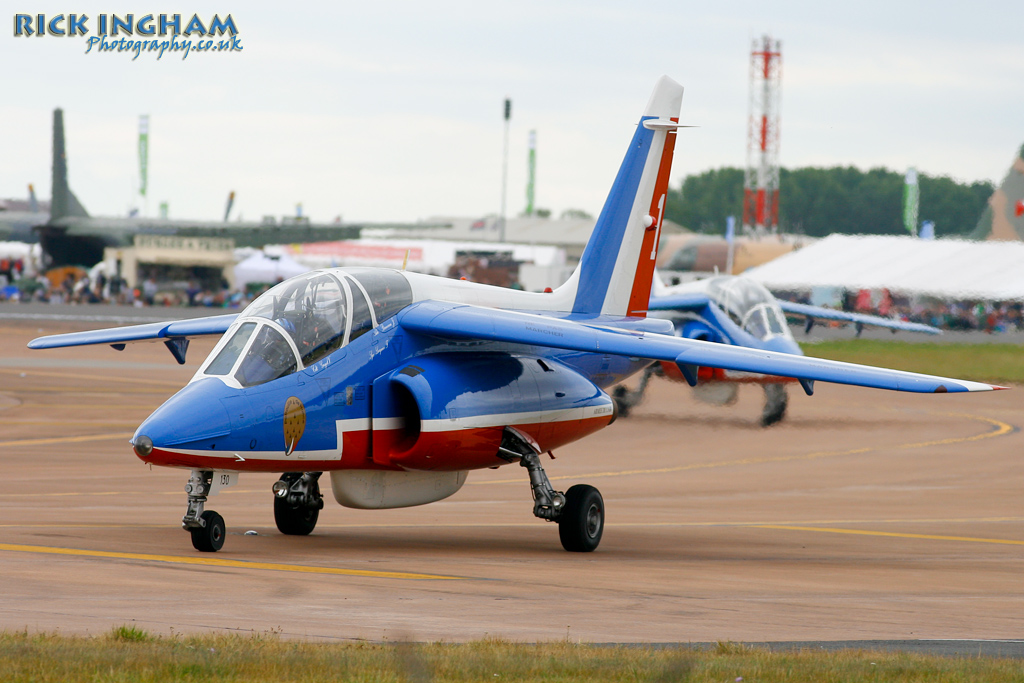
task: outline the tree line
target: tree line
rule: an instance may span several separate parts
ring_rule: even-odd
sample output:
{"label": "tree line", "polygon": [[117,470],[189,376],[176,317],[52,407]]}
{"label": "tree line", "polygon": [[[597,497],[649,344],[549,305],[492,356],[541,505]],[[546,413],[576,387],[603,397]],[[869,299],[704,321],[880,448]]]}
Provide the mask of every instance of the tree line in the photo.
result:
{"label": "tree line", "polygon": [[[780,169],[779,227],[782,232],[821,237],[832,233],[907,235],[903,223],[903,198],[904,174],[881,168],[862,171],[853,167]],[[686,177],[678,188],[670,188],[666,204],[666,218],[697,232],[723,235],[727,216],[735,215],[738,225],[742,218],[744,169],[725,167]],[[965,183],[943,176],[919,175],[919,221],[934,221],[937,236],[966,235],[973,231],[996,186],[987,181]]]}

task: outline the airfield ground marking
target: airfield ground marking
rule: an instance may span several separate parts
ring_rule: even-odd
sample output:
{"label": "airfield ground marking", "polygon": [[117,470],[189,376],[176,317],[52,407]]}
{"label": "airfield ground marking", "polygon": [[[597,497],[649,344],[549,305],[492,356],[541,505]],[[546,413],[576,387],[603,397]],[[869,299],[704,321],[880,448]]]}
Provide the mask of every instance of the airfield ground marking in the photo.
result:
{"label": "airfield ground marking", "polygon": [[[120,382],[144,384],[147,385],[165,385],[179,390],[183,385],[179,382],[174,382],[167,380],[155,380],[126,377],[121,377],[114,375],[103,375],[81,374],[76,373],[72,376],[76,379],[93,379],[106,382],[111,380]],[[0,373],[54,377],[66,379],[70,376],[67,372],[63,373],[42,371],[29,368],[0,368]],[[168,369],[179,369],[175,366]]]}
{"label": "airfield ground marking", "polygon": [[[133,395],[168,395],[168,390],[159,388],[147,389],[136,388],[130,389],[119,389],[94,386],[68,386],[52,387],[17,387],[5,390],[8,395],[20,392],[27,394],[55,394],[72,396],[91,395],[115,395],[120,396],[128,394]],[[178,389],[185,385],[177,384]]]}
{"label": "airfield ground marking", "polygon": [[[607,522],[606,527],[625,528],[723,528],[727,527],[744,528],[801,528],[805,525],[867,524],[962,524],[1024,522],[1024,517],[983,517],[977,518],[864,519],[779,521],[772,524],[761,521],[718,521],[688,522],[682,521],[660,522]],[[536,521],[524,522],[441,522],[433,523],[411,522],[329,524],[319,523],[317,529],[402,529],[483,528],[536,527]],[[181,525],[168,523],[154,524],[70,523],[55,522],[27,523],[0,524],[0,528],[123,529],[179,529]],[[124,495],[115,491],[99,495]],[[813,530],[821,530],[822,526],[813,526]],[[76,495],[72,494],[53,494],[58,495]]]}
{"label": "airfield ground marking", "polygon": [[952,541],[1024,546],[1024,541],[1007,539],[978,538],[972,537],[921,534],[833,528],[785,525],[771,525],[757,524],[751,528],[782,530],[801,531],[842,534],[915,539]]}
{"label": "airfield ground marking", "polygon": [[[701,463],[661,468],[640,469],[553,476],[548,478],[555,480],[615,477],[635,475],[658,474],[748,465],[802,461],[862,454],[884,449],[907,450],[935,446],[971,442],[1003,436],[1013,432],[1016,428],[1012,425],[988,417],[958,413],[940,413],[939,415],[950,417],[957,417],[989,423],[994,429],[976,435],[902,444],[867,447],[838,451],[821,451],[802,454]],[[513,484],[522,484],[521,478],[484,481],[467,481],[468,485]]]}
{"label": "airfield ground marking", "polygon": [[[27,493],[0,493],[0,498],[27,497],[37,498],[42,497],[68,497],[91,496],[125,496],[136,495],[153,496],[166,495],[181,496],[181,491],[81,491],[59,492]],[[249,490],[225,490],[218,491],[217,495],[259,494],[270,493],[271,489]]]}
{"label": "airfield ground marking", "polygon": [[[71,403],[65,403],[55,402],[51,403],[29,402],[20,403],[4,406],[0,406],[0,409],[11,410],[18,408],[64,408],[75,405]],[[137,403],[112,403],[105,401],[101,406],[105,409],[125,409],[144,410],[151,413],[158,405],[141,405]],[[136,424],[141,423],[143,419],[139,419]]]}
{"label": "airfield ground marking", "polygon": [[5,544],[0,544],[0,551],[31,553],[113,559],[136,560],[164,563],[278,571],[362,577],[416,580],[456,580],[469,578],[460,576],[348,569],[287,564],[242,561],[211,557],[191,557],[164,555],[110,552],[40,546]]}
{"label": "airfield ground marking", "polygon": [[133,432],[119,432],[119,433],[63,437],[46,438],[38,439],[25,439],[6,441],[0,441],[0,447],[28,446],[58,444],[63,443],[74,443],[118,439],[129,439],[133,436]]}
{"label": "airfield ground marking", "polygon": [[[71,420],[61,419],[60,425],[83,425],[96,426],[100,425],[111,426],[138,426],[138,421],[134,420],[104,421],[80,420]],[[0,426],[7,425],[31,425],[48,426],[53,424],[53,420],[41,419],[0,419]]]}

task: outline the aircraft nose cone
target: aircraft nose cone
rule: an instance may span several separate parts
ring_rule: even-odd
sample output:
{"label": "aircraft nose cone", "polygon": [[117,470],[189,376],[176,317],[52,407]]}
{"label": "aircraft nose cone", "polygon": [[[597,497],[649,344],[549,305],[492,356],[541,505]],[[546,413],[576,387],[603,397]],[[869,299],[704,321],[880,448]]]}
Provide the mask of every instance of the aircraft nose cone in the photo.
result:
{"label": "aircraft nose cone", "polygon": [[134,439],[133,446],[135,453],[142,458],[148,457],[153,452],[153,441],[148,436],[140,435]]}
{"label": "aircraft nose cone", "polygon": [[140,458],[146,458],[156,450],[172,447],[197,448],[208,448],[217,440],[231,434],[230,419],[220,399],[234,391],[219,380],[210,378],[198,381],[184,387],[149,416],[138,428],[132,441],[135,452]]}

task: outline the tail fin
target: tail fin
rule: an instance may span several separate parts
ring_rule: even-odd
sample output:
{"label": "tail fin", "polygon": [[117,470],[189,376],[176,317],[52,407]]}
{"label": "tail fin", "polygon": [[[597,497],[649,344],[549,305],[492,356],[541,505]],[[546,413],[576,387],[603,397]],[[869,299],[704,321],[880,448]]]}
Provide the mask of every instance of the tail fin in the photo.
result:
{"label": "tail fin", "polygon": [[34,188],[33,184],[29,183],[28,185],[29,199],[29,208],[32,213],[39,213],[39,205],[36,197]]}
{"label": "tail fin", "polygon": [[580,314],[645,316],[649,301],[678,124],[683,87],[664,75],[658,82],[640,121],[574,276],[563,287],[576,288],[572,311]]}
{"label": "tail fin", "polygon": [[61,109],[55,109],[53,119],[53,145],[52,176],[50,215],[50,222],[69,216],[88,217],[88,213],[71,191],[68,184],[63,121],[63,114]]}
{"label": "tail fin", "polygon": [[1022,146],[1002,183],[991,196],[975,229],[969,238],[981,240],[1012,240],[1024,239],[1024,146]]}

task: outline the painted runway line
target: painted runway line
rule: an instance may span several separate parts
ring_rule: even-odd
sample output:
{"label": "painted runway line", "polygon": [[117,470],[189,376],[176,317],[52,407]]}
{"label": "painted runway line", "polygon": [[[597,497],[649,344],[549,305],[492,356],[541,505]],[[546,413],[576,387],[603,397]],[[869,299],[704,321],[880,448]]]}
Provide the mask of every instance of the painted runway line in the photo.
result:
{"label": "painted runway line", "polygon": [[[82,374],[75,372],[74,379],[92,379],[104,382],[115,381],[119,382],[141,384],[147,386],[153,386],[158,385],[178,389],[182,387],[184,383],[165,380],[160,380],[126,377],[112,373],[107,375]],[[55,377],[66,379],[70,376],[68,372],[50,372],[27,368],[0,368],[0,373],[14,374],[28,376],[36,376]],[[16,387],[20,389],[34,391],[39,390],[31,387]],[[170,369],[179,370],[178,365]],[[153,393],[147,390],[140,393]],[[198,366],[190,371],[194,372]]]}
{"label": "painted runway line", "polygon": [[[812,520],[766,522],[762,521],[636,522],[610,522],[605,525],[610,528],[743,528],[817,531],[868,535],[891,536],[938,540],[958,540],[1000,543],[1016,545],[1024,542],[1007,539],[982,539],[960,536],[916,534],[905,532],[889,532],[830,528],[824,525],[883,524],[991,524],[1024,522],[1024,517],[981,517],[977,518],[934,518]],[[522,522],[449,522],[427,523],[418,522],[317,524],[317,529],[411,529],[432,530],[470,528],[504,528],[537,527],[538,521]],[[93,523],[28,522],[24,523],[0,524],[0,528],[49,528],[122,529],[180,528],[178,524],[165,523],[161,524],[119,524],[99,522]],[[122,495],[113,491],[98,495]],[[247,525],[254,528],[261,528],[261,525]],[[273,533],[259,535],[277,535]]]}
{"label": "painted runway line", "polygon": [[120,432],[114,433],[91,435],[32,439],[24,439],[5,441],[0,441],[0,447],[30,446],[86,442],[119,439],[123,439],[128,440],[133,436],[133,432]]}
{"label": "painted runway line", "polygon": [[[919,449],[931,446],[946,445],[971,442],[1000,437],[1014,432],[1017,427],[995,419],[982,416],[956,413],[941,413],[945,417],[957,417],[981,422],[991,425],[991,430],[976,435],[918,442],[857,448],[838,451],[819,451],[810,453],[698,463],[669,467],[625,470],[554,476],[548,477],[552,480],[602,478],[669,473],[740,466],[814,460],[870,453],[886,449],[901,450]],[[518,484],[523,483],[523,479],[504,479],[485,481],[467,481],[465,485]]]}
{"label": "painted runway line", "polygon": [[469,577],[402,572],[375,571],[275,563],[254,562],[233,560],[215,557],[192,557],[88,550],[40,546],[8,544],[0,544],[0,551],[70,556],[93,558],[147,561],[157,563],[249,569],[373,578],[416,580],[465,580]]}
{"label": "painted runway line", "polygon": [[1024,546],[1024,541],[1018,540],[939,535],[907,533],[821,527],[784,525],[757,525],[752,528],[813,532],[900,538],[926,540],[934,540]]}

